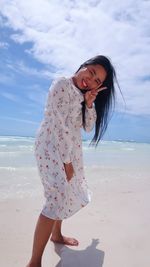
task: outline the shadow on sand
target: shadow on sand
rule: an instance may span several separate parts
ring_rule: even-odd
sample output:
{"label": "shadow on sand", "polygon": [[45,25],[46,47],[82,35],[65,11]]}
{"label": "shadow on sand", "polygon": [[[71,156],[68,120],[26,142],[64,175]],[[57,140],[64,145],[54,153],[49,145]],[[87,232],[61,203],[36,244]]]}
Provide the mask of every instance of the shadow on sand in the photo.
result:
{"label": "shadow on sand", "polygon": [[55,242],[55,252],[59,255],[60,259],[60,260],[55,267],[97,267],[101,267],[103,266],[104,258],[104,252],[96,248],[97,245],[99,244],[99,240],[97,239],[92,239],[92,241],[91,243],[86,249],[82,250],[75,250],[63,245],[57,244]]}

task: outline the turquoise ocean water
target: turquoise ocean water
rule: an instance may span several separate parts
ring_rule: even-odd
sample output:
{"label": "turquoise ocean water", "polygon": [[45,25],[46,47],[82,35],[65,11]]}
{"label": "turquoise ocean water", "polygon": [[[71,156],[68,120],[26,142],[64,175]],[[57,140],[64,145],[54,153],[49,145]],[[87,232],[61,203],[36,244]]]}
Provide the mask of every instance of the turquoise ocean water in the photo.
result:
{"label": "turquoise ocean water", "polygon": [[[38,194],[41,190],[41,184],[40,184],[37,170],[36,163],[34,156],[34,137],[5,136],[1,136],[0,139],[0,198],[1,200],[14,197],[19,197],[30,196]],[[89,147],[89,141],[83,141],[83,149],[84,163],[85,169],[97,169],[100,171],[115,170],[117,175],[119,175],[120,171],[128,172],[133,171],[142,173],[146,172],[146,175],[150,175],[150,144],[144,143],[109,141],[101,141],[96,149],[92,147]]]}

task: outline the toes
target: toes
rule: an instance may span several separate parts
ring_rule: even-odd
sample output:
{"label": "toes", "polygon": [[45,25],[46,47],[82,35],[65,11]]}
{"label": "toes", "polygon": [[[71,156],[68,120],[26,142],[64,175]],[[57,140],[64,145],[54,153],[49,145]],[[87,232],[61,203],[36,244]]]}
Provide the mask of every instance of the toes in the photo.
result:
{"label": "toes", "polygon": [[78,245],[80,243],[75,239],[71,242],[75,245]]}
{"label": "toes", "polygon": [[76,239],[72,238],[64,238],[64,242],[66,245],[77,246],[79,245],[79,243]]}
{"label": "toes", "polygon": [[50,240],[54,242],[59,243],[66,245],[74,246],[78,246],[79,244],[78,240],[76,240],[76,239],[63,236],[62,236],[58,238],[51,237]]}

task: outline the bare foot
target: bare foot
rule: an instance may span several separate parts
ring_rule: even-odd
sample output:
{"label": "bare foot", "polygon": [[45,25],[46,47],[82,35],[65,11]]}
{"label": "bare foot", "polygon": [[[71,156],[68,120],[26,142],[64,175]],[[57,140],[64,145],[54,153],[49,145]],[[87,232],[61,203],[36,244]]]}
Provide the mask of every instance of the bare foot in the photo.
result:
{"label": "bare foot", "polygon": [[53,236],[49,239],[52,241],[56,243],[58,243],[66,245],[74,246],[78,246],[79,244],[78,240],[77,240],[73,238],[63,236],[57,237],[53,237]]}

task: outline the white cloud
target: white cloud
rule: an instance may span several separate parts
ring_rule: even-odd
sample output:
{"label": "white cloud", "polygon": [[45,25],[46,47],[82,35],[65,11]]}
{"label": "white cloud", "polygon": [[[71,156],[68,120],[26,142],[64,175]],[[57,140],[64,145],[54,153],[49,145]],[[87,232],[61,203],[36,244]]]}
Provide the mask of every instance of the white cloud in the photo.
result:
{"label": "white cloud", "polygon": [[39,78],[43,78],[50,79],[53,77],[53,72],[50,71],[46,69],[40,70],[36,69],[38,68],[33,68],[28,66],[22,61],[17,61],[15,62],[8,62],[7,64],[7,68],[13,71],[14,72],[16,72],[24,74],[30,76],[35,76]]}
{"label": "white cloud", "polygon": [[26,120],[13,117],[7,116],[0,116],[1,119],[6,120],[15,121],[27,124],[36,125],[40,125],[38,123],[30,120]]}
{"label": "white cloud", "polygon": [[0,49],[7,49],[9,45],[7,42],[0,42]]}
{"label": "white cloud", "polygon": [[[12,1],[6,0],[1,2],[1,12],[7,19],[4,25],[8,25],[16,31],[11,37],[14,41],[19,43],[30,42],[34,45],[28,51],[35,58],[48,66],[53,65],[58,73],[70,74],[76,70],[83,61],[97,54],[103,54],[111,58],[116,68],[123,93],[125,97],[127,106],[126,112],[137,114],[150,114],[150,78],[150,59],[149,32],[150,32],[149,19],[150,1],[132,0],[123,1],[117,0],[112,1],[108,0],[94,1],[73,0],[75,1],[63,0],[30,0],[30,1],[16,0]],[[122,110],[122,102],[119,98],[119,104],[118,109]],[[22,64],[21,68],[26,72],[30,71]]]}
{"label": "white cloud", "polygon": [[10,72],[8,76],[8,73],[2,73],[2,71],[1,69],[0,76],[0,83],[4,85],[8,85],[6,86],[15,84],[15,78],[13,74],[11,73]]}
{"label": "white cloud", "polygon": [[18,98],[19,97],[11,93],[7,92],[3,92],[1,93],[0,94],[1,96],[5,98],[14,102],[18,102],[21,100]]}
{"label": "white cloud", "polygon": [[31,90],[28,90],[27,94],[27,98],[31,101],[32,101],[32,104],[34,104],[35,102],[36,106],[41,106],[39,107],[43,106],[43,103],[45,103],[47,95],[47,92],[43,90],[44,89],[39,86],[35,84],[36,85],[32,85],[31,89],[30,87],[27,87]]}

